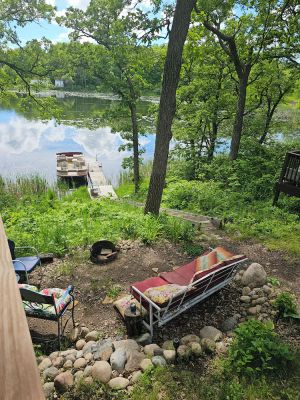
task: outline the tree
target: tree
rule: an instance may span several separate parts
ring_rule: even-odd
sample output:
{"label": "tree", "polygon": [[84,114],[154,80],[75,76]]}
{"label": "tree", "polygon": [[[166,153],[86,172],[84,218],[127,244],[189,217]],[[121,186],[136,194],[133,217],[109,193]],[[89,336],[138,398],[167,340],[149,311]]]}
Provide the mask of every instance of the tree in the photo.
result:
{"label": "tree", "polygon": [[131,120],[133,159],[134,180],[136,193],[138,191],[140,178],[139,173],[139,127],[137,111],[137,103],[143,90],[148,87],[147,76],[147,66],[151,66],[151,60],[145,57],[148,53],[138,39],[136,31],[140,24],[136,15],[140,15],[140,10],[132,11],[126,13],[131,2],[127,0],[92,0],[85,11],[70,7],[66,13],[66,17],[57,19],[73,30],[72,37],[76,40],[84,37],[94,40],[103,50],[105,65],[101,59],[97,66],[97,76],[105,81],[114,93],[119,95],[124,105],[129,109]]}
{"label": "tree", "polygon": [[[2,96],[7,94],[7,90],[17,79],[30,95],[30,78],[35,76],[42,77],[47,75],[45,67],[41,61],[44,46],[49,44],[45,41],[39,42],[35,40],[23,46],[18,36],[17,28],[23,28],[26,24],[43,19],[50,19],[53,14],[53,8],[47,4],[45,0],[1,0],[0,5],[0,89]],[[16,47],[17,51],[13,51],[12,47]]]}
{"label": "tree", "polygon": [[298,1],[262,0],[257,1],[247,0],[223,2],[216,1],[198,1],[198,12],[202,11],[200,17],[206,29],[216,35],[221,47],[234,65],[237,77],[238,95],[230,151],[230,157],[233,161],[237,158],[242,134],[248,85],[255,81],[259,76],[251,76],[251,72],[254,66],[258,64],[265,58],[284,58],[288,57],[293,58],[296,47],[289,34],[290,27],[295,32],[297,9]]}
{"label": "tree", "polygon": [[204,33],[197,26],[190,29],[184,51],[181,79],[178,91],[178,103],[175,122],[174,123],[174,136],[181,145],[180,151],[185,153],[191,161],[189,177],[195,179],[198,173],[198,167],[201,156],[205,156],[209,161],[213,158],[219,130],[222,123],[226,120],[231,118],[234,100],[235,100],[233,83],[231,79],[232,68],[228,63],[225,55],[216,42],[213,35],[205,37]]}
{"label": "tree", "polygon": [[191,14],[196,4],[196,0],[177,0],[174,15],[172,26],[170,32],[167,53],[164,68],[162,87],[156,131],[156,139],[153,165],[145,208],[145,213],[159,214],[159,210],[165,181],[169,149],[169,144],[172,137],[172,131],[171,131],[173,119],[176,111],[176,92],[180,76],[183,49],[191,19]]}

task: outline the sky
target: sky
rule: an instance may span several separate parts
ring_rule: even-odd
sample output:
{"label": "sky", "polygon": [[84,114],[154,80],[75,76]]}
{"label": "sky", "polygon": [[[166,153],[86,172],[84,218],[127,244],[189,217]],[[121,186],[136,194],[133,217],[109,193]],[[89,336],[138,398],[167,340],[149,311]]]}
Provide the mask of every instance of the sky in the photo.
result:
{"label": "sky", "polygon": [[[49,23],[43,19],[37,23],[33,23],[29,24],[23,28],[19,28],[18,31],[19,36],[23,44],[30,40],[35,39],[40,39],[44,37],[54,42],[61,42],[68,41],[68,34],[69,32],[67,28],[59,26],[56,22]],[[58,15],[63,15],[65,10],[69,7],[74,7],[79,8],[85,10],[91,0],[47,0],[47,3],[52,5],[56,7]],[[143,0],[141,3],[141,8],[146,9],[150,7],[151,0]]]}

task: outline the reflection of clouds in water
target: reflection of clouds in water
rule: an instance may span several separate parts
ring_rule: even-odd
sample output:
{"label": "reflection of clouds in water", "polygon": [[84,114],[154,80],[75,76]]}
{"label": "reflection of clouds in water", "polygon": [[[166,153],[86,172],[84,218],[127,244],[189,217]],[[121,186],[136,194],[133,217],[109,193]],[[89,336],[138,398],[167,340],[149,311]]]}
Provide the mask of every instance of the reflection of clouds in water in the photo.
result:
{"label": "reflection of clouds in water", "polygon": [[82,146],[88,154],[94,157],[98,154],[100,159],[102,158],[114,160],[117,160],[127,155],[126,152],[121,152],[122,156],[118,150],[119,145],[124,141],[118,133],[112,133],[110,127],[103,127],[93,131],[86,129],[77,129],[75,134],[73,140]]}
{"label": "reflection of clouds in water", "polygon": [[44,123],[41,121],[30,121],[22,117],[14,116],[15,117],[6,122],[0,122],[0,152],[15,154],[21,154],[27,152],[32,152],[40,148],[41,137],[44,137],[50,141],[58,141],[64,139],[64,127],[59,127],[55,126],[55,122],[51,121]]}

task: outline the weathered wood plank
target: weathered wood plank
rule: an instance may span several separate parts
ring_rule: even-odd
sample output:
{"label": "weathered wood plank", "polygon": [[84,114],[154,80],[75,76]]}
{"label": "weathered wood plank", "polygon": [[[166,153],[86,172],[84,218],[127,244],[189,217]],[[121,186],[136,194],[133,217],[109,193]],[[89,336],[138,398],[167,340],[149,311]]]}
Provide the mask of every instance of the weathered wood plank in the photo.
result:
{"label": "weathered wood plank", "polygon": [[38,371],[28,326],[15,276],[2,220],[0,216],[0,400],[43,400],[44,396]]}

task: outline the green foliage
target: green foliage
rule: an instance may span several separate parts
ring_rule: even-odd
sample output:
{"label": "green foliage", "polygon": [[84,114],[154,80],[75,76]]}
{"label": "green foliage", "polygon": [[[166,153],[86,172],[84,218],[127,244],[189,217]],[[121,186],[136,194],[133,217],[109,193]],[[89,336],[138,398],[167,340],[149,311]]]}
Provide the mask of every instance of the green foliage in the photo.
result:
{"label": "green foliage", "polygon": [[280,286],[280,280],[277,278],[272,276],[268,276],[267,278],[267,282],[271,284],[273,286]]}
{"label": "green foliage", "polygon": [[250,320],[240,325],[235,331],[235,338],[229,349],[229,354],[226,362],[230,370],[247,377],[259,376],[262,373],[267,374],[277,372],[283,373],[288,367],[292,365],[293,359],[293,354],[287,345],[283,343],[274,331],[272,323],[264,324],[256,320]]}
{"label": "green foliage", "polygon": [[200,256],[203,252],[204,250],[202,246],[198,244],[192,243],[190,243],[186,242],[188,243],[184,243],[183,248],[184,252],[185,252],[190,256],[195,257]]}
{"label": "green foliage", "polygon": [[285,291],[278,294],[274,304],[277,309],[282,316],[287,317],[299,316],[297,308],[296,298],[295,297],[292,293],[288,292]]}
{"label": "green foliage", "polygon": [[[86,246],[104,237],[109,240],[116,241],[121,238],[140,239],[146,244],[150,244],[163,237],[176,241],[193,239],[193,229],[190,224],[179,222],[174,218],[165,216],[158,218],[143,214],[142,209],[109,200],[91,201],[86,188],[82,187],[70,194],[59,199],[54,190],[50,190],[34,176],[32,184],[30,179],[25,179],[29,187],[38,188],[29,194],[30,188],[22,197],[22,191],[18,185],[7,186],[0,184],[0,190],[2,194],[0,210],[4,220],[8,237],[14,239],[18,246],[31,245],[35,247],[41,252],[52,252],[58,255],[62,255],[79,246]],[[76,266],[66,261],[61,268],[60,274],[71,274]]]}

